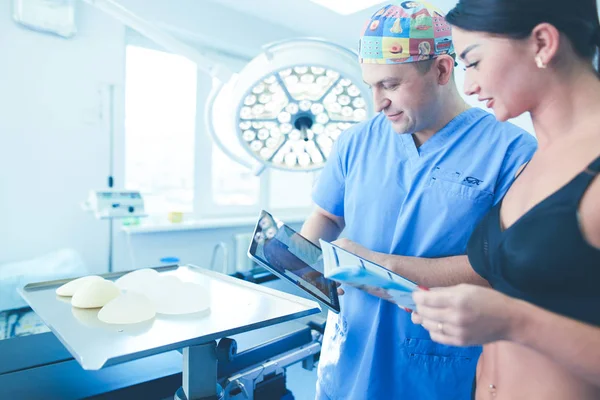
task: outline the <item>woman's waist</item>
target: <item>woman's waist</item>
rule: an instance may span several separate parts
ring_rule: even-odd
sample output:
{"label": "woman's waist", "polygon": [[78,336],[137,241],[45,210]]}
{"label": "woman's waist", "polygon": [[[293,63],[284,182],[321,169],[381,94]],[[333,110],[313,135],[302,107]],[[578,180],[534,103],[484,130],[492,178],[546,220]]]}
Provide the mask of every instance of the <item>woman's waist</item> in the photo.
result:
{"label": "woman's waist", "polygon": [[600,398],[600,388],[592,385],[573,374],[566,368],[539,352],[512,342],[498,342],[485,345],[477,367],[477,400],[492,398],[496,400],[509,399],[514,400],[523,399],[542,398],[546,400],[579,399],[583,400]]}

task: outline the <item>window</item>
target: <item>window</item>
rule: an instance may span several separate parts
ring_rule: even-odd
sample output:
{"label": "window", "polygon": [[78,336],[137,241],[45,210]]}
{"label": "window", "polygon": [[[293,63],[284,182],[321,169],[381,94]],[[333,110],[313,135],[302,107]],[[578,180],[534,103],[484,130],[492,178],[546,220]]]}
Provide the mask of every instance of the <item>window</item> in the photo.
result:
{"label": "window", "polygon": [[193,212],[195,136],[197,69],[194,63],[180,56],[136,46],[126,46],[126,64],[125,145],[125,188],[133,190],[140,190],[144,197],[147,212],[151,214],[164,213],[172,211]]}
{"label": "window", "polygon": [[300,211],[310,208],[312,204],[312,189],[318,172],[291,172],[276,170],[270,170],[270,186],[268,202],[271,209],[275,211],[296,210]]}
{"label": "window", "polygon": [[254,206],[258,204],[260,199],[260,178],[253,175],[252,171],[232,160],[215,145],[212,145],[212,196],[215,207],[224,206]]}
{"label": "window", "polygon": [[[204,123],[204,109],[212,83],[211,78],[198,70],[195,64],[184,57],[144,47],[128,45],[126,50],[125,153],[125,188],[133,190],[140,190],[145,199],[146,211],[153,216],[175,211],[191,214],[191,218],[228,216],[235,215],[256,216],[260,209],[269,209],[282,214],[306,214],[311,206],[311,192],[315,173],[288,172],[268,169],[258,178],[252,171],[232,160],[215,145],[206,133]],[[214,124],[226,123],[228,116],[215,119]],[[228,146],[236,146],[236,143],[223,143]]]}

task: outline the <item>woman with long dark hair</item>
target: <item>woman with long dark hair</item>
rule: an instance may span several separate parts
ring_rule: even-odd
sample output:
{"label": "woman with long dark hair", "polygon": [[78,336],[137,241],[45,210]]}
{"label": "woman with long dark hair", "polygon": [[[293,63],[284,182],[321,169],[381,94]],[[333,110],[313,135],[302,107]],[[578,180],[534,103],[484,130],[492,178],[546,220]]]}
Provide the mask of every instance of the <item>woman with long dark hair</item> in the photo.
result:
{"label": "woman with long dark hair", "polygon": [[466,66],[465,93],[478,96],[502,121],[530,112],[539,144],[538,151],[522,170],[502,201],[484,217],[470,239],[467,253],[474,270],[489,282],[493,289],[467,285],[419,291],[413,295],[418,306],[412,320],[428,329],[433,340],[450,345],[485,345],[477,367],[475,398],[480,399],[600,399],[600,82],[597,69],[600,28],[596,0],[461,0],[446,18],[453,26],[454,46]]}

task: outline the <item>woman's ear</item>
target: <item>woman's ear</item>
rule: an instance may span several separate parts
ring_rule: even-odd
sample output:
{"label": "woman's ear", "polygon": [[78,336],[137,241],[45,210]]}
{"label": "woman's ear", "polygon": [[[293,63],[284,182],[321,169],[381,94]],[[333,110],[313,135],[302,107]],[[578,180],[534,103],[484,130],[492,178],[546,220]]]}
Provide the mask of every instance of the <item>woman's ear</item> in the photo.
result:
{"label": "woman's ear", "polygon": [[536,63],[539,68],[544,68],[552,62],[556,57],[560,43],[560,33],[556,27],[548,23],[542,23],[534,27],[530,36],[532,52],[532,60]]}

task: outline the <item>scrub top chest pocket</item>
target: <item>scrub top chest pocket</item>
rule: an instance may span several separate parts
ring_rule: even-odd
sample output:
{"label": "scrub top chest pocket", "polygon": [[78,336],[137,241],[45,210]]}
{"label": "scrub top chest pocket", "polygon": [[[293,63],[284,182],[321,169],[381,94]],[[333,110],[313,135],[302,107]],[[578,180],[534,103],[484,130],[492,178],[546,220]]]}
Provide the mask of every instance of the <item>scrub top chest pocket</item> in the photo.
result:
{"label": "scrub top chest pocket", "polygon": [[475,175],[473,176],[447,168],[435,167],[430,175],[429,180],[428,190],[435,192],[439,195],[444,194],[448,196],[461,198],[467,200],[487,203],[491,203],[494,197],[493,193],[487,190],[487,182],[484,182],[482,178]]}

